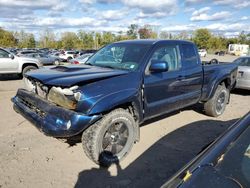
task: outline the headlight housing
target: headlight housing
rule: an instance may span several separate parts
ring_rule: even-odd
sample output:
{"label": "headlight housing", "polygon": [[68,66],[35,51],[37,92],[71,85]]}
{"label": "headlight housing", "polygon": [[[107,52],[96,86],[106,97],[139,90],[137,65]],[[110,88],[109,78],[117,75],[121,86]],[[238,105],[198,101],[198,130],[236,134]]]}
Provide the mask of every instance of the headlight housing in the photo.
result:
{"label": "headlight housing", "polygon": [[70,88],[61,89],[63,88],[57,87],[52,87],[49,92],[48,96],[48,100],[58,105],[68,109],[76,109],[77,102],[79,101],[81,97],[81,93],[79,92],[74,92],[78,87],[79,86],[74,86]]}

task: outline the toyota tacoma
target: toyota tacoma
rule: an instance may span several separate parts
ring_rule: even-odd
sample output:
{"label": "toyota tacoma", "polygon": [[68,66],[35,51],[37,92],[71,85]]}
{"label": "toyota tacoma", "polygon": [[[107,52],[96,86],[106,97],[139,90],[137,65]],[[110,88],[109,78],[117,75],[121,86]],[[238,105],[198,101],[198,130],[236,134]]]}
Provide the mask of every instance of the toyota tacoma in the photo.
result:
{"label": "toyota tacoma", "polygon": [[127,155],[135,142],[139,140],[139,125],[146,120],[198,103],[204,103],[204,110],[207,115],[215,117],[221,115],[229,101],[230,91],[235,85],[237,70],[237,64],[203,65],[200,60],[197,48],[192,42],[177,40],[131,40],[118,42],[105,46],[97,52],[83,65],[60,66],[32,71],[27,73],[24,78],[26,89],[19,89],[15,97],[13,97],[14,109],[47,135],[60,138],[71,137],[82,134],[82,145],[87,156],[96,163],[100,165],[100,154],[107,153],[105,160],[114,162],[119,161]]}

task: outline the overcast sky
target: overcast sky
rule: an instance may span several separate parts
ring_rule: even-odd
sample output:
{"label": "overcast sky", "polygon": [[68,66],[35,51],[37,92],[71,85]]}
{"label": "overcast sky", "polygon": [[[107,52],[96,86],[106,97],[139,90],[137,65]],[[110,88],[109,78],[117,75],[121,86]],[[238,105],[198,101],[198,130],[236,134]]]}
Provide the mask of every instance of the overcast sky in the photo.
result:
{"label": "overcast sky", "polygon": [[129,24],[137,24],[141,26],[148,24],[153,25],[155,29],[160,31],[164,30],[170,32],[189,31],[199,28],[207,28],[214,32],[220,32],[226,35],[235,35],[242,31],[250,32],[250,0],[170,0],[0,0],[0,27],[10,30],[19,31],[22,29],[28,32],[33,32],[37,37],[41,31],[47,28],[51,28],[56,33],[67,31],[78,31],[79,29],[95,31],[111,31],[115,32],[122,31],[126,31]]}

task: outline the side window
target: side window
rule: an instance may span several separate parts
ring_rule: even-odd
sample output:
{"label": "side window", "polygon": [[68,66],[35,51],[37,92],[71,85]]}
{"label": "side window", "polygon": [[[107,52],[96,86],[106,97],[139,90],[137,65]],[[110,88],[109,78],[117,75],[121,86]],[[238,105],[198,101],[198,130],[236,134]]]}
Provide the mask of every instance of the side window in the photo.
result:
{"label": "side window", "polygon": [[0,50],[0,58],[8,58],[9,57],[9,53],[1,49]]}
{"label": "side window", "polygon": [[180,53],[179,46],[177,45],[168,45],[161,47],[157,49],[156,49],[151,58],[151,60],[159,60],[164,61],[168,64],[169,70],[170,71],[179,70],[181,68]]}
{"label": "side window", "polygon": [[182,44],[182,50],[183,54],[184,66],[188,68],[196,67],[198,63],[198,59],[196,54],[195,51],[194,46],[191,44]]}

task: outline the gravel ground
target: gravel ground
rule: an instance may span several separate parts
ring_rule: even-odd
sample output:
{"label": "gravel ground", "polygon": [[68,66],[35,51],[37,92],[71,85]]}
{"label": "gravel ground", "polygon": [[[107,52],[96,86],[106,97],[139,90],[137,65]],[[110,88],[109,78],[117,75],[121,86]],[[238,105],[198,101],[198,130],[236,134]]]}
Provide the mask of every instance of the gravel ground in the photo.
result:
{"label": "gravel ground", "polygon": [[[14,77],[7,77],[0,81],[0,177],[0,188],[11,187],[39,188],[50,187],[105,187],[109,188],[116,187],[159,187],[179,169],[189,161],[205,146],[217,137],[234,122],[247,113],[250,109],[250,92],[242,90],[235,90],[231,95],[231,100],[224,114],[217,118],[212,118],[203,114],[202,109],[199,104],[174,113],[154,119],[144,124],[141,128],[141,138],[139,143],[135,144],[130,154],[118,165],[105,169],[100,168],[88,159],[83,152],[81,144],[78,139],[65,142],[54,138],[48,137],[39,132],[36,128],[18,114],[13,111],[10,99],[15,95],[17,88],[22,87],[22,80]],[[223,58],[228,58],[225,56],[219,56]]]}

